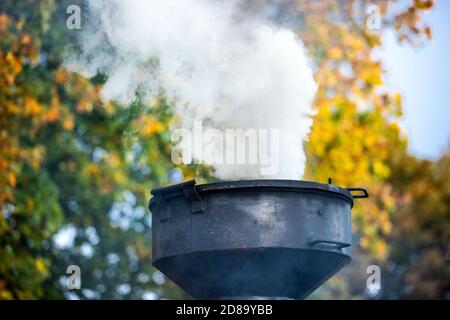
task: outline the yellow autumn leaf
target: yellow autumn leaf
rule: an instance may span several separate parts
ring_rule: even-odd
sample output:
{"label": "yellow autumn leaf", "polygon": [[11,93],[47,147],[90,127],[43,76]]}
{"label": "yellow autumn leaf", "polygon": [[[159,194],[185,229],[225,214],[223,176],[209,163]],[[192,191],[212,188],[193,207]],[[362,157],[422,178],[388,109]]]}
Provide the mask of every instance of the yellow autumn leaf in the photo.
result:
{"label": "yellow autumn leaf", "polygon": [[13,188],[16,184],[16,178],[14,174],[13,173],[9,173],[8,178],[9,183]]}
{"label": "yellow autumn leaf", "polygon": [[342,51],[339,47],[335,46],[329,50],[329,55],[330,59],[336,60],[340,60],[343,56],[343,52]]}
{"label": "yellow autumn leaf", "polygon": [[12,53],[13,52],[8,52],[6,56],[6,60],[9,65],[12,74],[16,75],[22,71],[22,65],[19,59],[15,57]]}
{"label": "yellow autumn leaf", "polygon": [[37,269],[40,273],[46,273],[47,271],[46,265],[44,260],[42,258],[38,258],[37,260],[36,258],[35,265]]}
{"label": "yellow autumn leaf", "polygon": [[142,134],[144,137],[148,137],[161,132],[165,130],[165,126],[160,122],[157,120],[153,118],[148,118],[150,119],[143,120],[146,122],[143,128],[142,129]]}
{"label": "yellow autumn leaf", "polygon": [[25,112],[30,115],[36,115],[40,113],[42,108],[41,107],[39,103],[32,97],[27,96],[26,98],[25,96],[24,102]]}
{"label": "yellow autumn leaf", "polygon": [[9,18],[6,14],[2,13],[0,13],[0,32],[4,32],[7,31],[9,24],[10,19]]}

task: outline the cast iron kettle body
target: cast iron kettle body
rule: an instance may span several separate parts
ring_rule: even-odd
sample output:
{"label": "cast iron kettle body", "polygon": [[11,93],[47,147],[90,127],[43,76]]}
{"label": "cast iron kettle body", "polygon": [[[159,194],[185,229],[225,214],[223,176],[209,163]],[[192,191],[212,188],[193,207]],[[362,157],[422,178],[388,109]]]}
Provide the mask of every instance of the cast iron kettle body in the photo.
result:
{"label": "cast iron kettle body", "polygon": [[194,180],[154,190],[149,207],[152,214],[153,265],[194,298],[207,299],[257,297],[297,299],[304,298],[351,261],[351,211],[355,198],[368,198],[367,190],[363,188],[342,188],[334,185],[305,181],[281,180],[250,180],[222,182],[199,185]]}

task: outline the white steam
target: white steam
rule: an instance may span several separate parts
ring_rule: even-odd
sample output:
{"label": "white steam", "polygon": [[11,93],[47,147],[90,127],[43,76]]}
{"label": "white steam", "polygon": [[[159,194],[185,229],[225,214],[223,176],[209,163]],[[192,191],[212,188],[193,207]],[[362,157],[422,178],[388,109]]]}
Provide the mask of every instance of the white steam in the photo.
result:
{"label": "white steam", "polygon": [[[99,71],[109,76],[102,92],[102,99],[130,103],[138,92],[149,98],[162,92],[175,105],[175,112],[181,119],[181,127],[192,131],[195,121],[202,121],[204,129],[213,128],[221,130],[232,129],[279,129],[279,139],[279,170],[272,175],[263,176],[258,164],[214,164],[215,174],[222,179],[275,178],[298,179],[303,175],[305,160],[303,145],[312,124],[310,107],[316,88],[303,44],[292,31],[276,26],[267,21],[241,13],[235,1],[191,0],[90,0],[86,22],[80,35],[81,53],[75,57],[67,57],[66,62],[67,67],[88,77],[93,76]],[[223,145],[216,145],[217,150],[222,150]]]}

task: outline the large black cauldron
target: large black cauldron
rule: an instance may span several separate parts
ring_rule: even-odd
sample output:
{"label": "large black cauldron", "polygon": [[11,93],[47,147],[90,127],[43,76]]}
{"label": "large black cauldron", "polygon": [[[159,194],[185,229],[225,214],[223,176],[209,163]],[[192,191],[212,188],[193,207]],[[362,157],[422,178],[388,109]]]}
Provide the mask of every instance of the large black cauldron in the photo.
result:
{"label": "large black cauldron", "polygon": [[149,203],[152,214],[153,242],[153,265],[161,271],[193,297],[210,299],[221,298],[258,297],[299,299],[304,298],[348,263],[351,259],[351,210],[354,198],[368,198],[368,192],[362,188],[341,188],[332,184],[322,184],[313,182],[284,180],[250,180],[214,183],[198,185],[194,180],[152,191],[153,197]]}

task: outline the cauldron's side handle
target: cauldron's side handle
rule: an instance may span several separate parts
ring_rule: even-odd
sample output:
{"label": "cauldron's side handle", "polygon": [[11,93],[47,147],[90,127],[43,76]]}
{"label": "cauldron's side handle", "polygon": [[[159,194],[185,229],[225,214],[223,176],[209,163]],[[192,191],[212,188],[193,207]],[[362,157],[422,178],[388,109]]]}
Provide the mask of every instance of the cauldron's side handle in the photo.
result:
{"label": "cauldron's side handle", "polygon": [[191,213],[195,214],[197,213],[201,213],[205,210],[205,206],[204,202],[198,193],[196,189],[196,180],[192,180],[182,184],[181,183],[181,187],[184,195],[187,201],[189,202]]}
{"label": "cauldron's side handle", "polygon": [[[348,190],[350,194],[351,194],[353,198],[368,198],[369,196],[369,194],[366,188],[358,187],[352,187],[350,188],[346,188],[347,192]],[[359,192],[358,194],[354,194],[351,192]]]}
{"label": "cauldron's side handle", "polygon": [[311,240],[308,242],[311,247],[314,247],[323,245],[327,246],[331,246],[339,250],[343,249],[344,248],[349,247],[352,245],[349,243],[339,241],[331,240],[319,239],[315,239],[317,240]]}
{"label": "cauldron's side handle", "polygon": [[149,203],[149,208],[151,212],[158,212],[161,221],[167,221],[171,217],[171,213],[170,206],[167,204],[166,199],[167,198],[174,194],[182,194],[185,198],[189,205],[190,212],[194,214],[201,213],[205,210],[205,206],[204,202],[198,193],[196,187],[196,180],[192,180],[175,185],[158,189],[152,191],[153,196]]}

